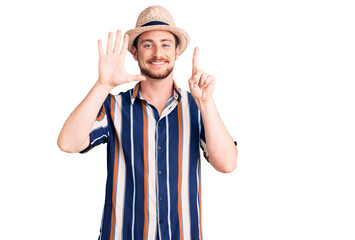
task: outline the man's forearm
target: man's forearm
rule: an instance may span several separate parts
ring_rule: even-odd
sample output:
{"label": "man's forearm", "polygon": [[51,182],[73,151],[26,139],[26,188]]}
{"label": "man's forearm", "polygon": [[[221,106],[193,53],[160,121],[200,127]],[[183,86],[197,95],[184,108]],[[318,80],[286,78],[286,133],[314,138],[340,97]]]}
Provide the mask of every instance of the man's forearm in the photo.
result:
{"label": "man's forearm", "polygon": [[84,99],[75,109],[70,115],[66,121],[62,129],[58,138],[58,145],[61,150],[67,152],[78,152],[84,149],[89,145],[90,141],[89,135],[98,113],[103,103],[108,95],[112,89],[111,86],[100,84],[98,81],[93,87],[88,94]]}
{"label": "man's forearm", "polygon": [[215,169],[221,172],[229,172],[233,171],[236,167],[238,151],[235,145],[233,140],[219,115],[217,108],[213,99],[209,100],[211,101],[201,103],[197,103],[200,110],[205,130],[206,143],[209,157],[209,161]]}

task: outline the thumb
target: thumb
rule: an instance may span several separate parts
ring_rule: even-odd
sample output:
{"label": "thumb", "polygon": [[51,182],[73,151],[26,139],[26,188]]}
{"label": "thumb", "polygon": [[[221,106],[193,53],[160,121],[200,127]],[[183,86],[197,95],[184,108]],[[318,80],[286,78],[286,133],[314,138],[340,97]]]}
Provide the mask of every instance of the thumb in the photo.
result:
{"label": "thumb", "polygon": [[130,75],[128,79],[130,81],[128,82],[135,81],[145,81],[146,79],[147,78],[142,75]]}

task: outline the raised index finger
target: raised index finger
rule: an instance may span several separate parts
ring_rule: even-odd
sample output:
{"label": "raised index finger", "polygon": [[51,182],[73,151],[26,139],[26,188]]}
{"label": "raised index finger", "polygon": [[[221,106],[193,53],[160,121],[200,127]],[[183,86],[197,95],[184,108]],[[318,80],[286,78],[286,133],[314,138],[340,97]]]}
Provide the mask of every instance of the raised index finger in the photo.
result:
{"label": "raised index finger", "polygon": [[199,51],[198,47],[195,47],[193,56],[192,65],[193,63],[192,74],[194,74],[199,70],[198,65],[198,55]]}

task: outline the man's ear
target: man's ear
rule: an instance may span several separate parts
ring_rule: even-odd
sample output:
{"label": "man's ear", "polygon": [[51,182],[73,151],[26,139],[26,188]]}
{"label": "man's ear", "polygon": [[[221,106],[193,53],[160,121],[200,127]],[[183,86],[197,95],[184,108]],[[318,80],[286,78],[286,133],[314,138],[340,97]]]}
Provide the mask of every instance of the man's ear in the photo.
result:
{"label": "man's ear", "polygon": [[137,57],[137,50],[133,45],[132,47],[134,60],[135,58],[136,62],[138,58]]}
{"label": "man's ear", "polygon": [[180,55],[179,50],[178,46],[179,48],[179,44],[176,48],[175,55],[175,60],[177,60]]}

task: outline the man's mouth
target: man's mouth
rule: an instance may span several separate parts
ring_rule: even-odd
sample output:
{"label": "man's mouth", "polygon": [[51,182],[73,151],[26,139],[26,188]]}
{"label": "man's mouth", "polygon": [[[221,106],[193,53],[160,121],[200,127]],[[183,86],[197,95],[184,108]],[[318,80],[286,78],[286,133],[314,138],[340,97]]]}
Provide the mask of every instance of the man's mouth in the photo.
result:
{"label": "man's mouth", "polygon": [[155,62],[150,62],[151,64],[156,65],[162,65],[166,63],[165,61],[153,61]]}
{"label": "man's mouth", "polygon": [[155,66],[160,66],[165,64],[169,62],[167,59],[161,59],[157,60],[156,59],[148,61],[150,65],[151,64]]}

